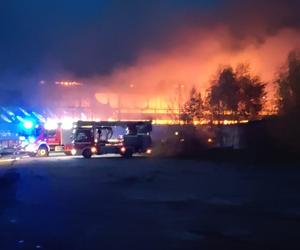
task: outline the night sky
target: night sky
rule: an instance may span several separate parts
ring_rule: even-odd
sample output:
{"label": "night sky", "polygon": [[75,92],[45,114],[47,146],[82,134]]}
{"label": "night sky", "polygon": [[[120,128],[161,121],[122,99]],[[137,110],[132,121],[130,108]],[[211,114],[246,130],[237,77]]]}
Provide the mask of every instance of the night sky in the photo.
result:
{"label": "night sky", "polygon": [[[270,1],[266,3],[256,0],[240,1],[228,0],[160,0],[133,0],[129,1],[119,0],[107,1],[101,0],[77,1],[53,0],[49,1],[33,0],[22,1],[18,0],[5,0],[0,3],[0,87],[5,89],[5,85],[20,86],[26,77],[34,79],[55,77],[61,73],[66,73],[75,77],[84,78],[110,74],[115,67],[134,64],[140,53],[146,50],[151,50],[156,52],[165,51],[186,41],[177,33],[185,28],[201,29],[203,27],[213,27],[219,24],[226,25],[238,41],[251,34],[257,43],[263,43],[266,36],[273,34],[285,27],[291,27],[297,30],[300,23],[299,13],[300,7],[298,1]],[[239,49],[240,44],[237,42],[234,46]]]}

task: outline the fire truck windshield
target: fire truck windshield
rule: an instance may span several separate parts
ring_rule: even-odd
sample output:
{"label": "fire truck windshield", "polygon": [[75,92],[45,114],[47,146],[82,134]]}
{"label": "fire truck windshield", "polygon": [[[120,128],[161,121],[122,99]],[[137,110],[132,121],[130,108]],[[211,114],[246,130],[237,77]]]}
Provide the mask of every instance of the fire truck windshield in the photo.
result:
{"label": "fire truck windshield", "polygon": [[56,137],[57,133],[57,131],[55,130],[47,130],[46,133],[47,138],[51,138]]}
{"label": "fire truck windshield", "polygon": [[37,137],[41,135],[43,131],[44,130],[40,127],[37,127],[34,132],[34,136]]}
{"label": "fire truck windshield", "polygon": [[86,129],[82,129],[84,130],[77,130],[75,134],[75,142],[90,142],[92,139],[91,131]]}

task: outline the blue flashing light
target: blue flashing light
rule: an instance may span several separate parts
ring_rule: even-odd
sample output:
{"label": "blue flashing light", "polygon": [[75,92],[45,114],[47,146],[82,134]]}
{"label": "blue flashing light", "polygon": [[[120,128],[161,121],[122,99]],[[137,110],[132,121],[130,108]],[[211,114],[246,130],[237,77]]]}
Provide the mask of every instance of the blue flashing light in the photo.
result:
{"label": "blue flashing light", "polygon": [[23,125],[25,129],[32,129],[34,124],[33,123],[32,121],[28,120],[26,121],[24,121]]}
{"label": "blue flashing light", "polygon": [[0,118],[6,122],[8,123],[12,123],[12,122],[8,117],[3,114],[0,114]]}
{"label": "blue flashing light", "polygon": [[22,117],[17,115],[16,117],[17,119],[18,120],[23,123],[25,121],[23,117],[22,119]]}
{"label": "blue flashing light", "polygon": [[30,116],[30,114],[25,110],[21,108],[18,109],[26,116]]}

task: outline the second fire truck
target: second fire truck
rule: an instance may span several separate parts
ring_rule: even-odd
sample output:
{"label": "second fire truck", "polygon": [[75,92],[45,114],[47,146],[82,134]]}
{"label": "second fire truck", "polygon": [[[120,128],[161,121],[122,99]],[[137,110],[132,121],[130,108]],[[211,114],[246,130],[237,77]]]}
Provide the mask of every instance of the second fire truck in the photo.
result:
{"label": "second fire truck", "polygon": [[77,155],[81,155],[85,158],[90,158],[94,155],[99,154],[119,154],[124,157],[129,158],[135,153],[146,154],[151,154],[152,150],[152,142],[150,134],[152,127],[151,121],[107,121],[97,122],[79,121],[74,124],[73,137],[72,145],[65,145],[64,151],[68,154]]}

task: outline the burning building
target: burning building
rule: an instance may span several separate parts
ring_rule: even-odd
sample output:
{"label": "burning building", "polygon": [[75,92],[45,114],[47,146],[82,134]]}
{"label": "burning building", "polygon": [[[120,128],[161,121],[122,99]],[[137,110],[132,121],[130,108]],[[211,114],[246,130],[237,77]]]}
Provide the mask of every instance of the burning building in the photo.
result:
{"label": "burning building", "polygon": [[128,85],[128,89],[100,86],[96,84],[91,84],[87,85],[83,83],[71,82],[66,81],[58,82],[51,82],[41,81],[39,85],[40,93],[40,105],[46,109],[50,110],[59,117],[68,116],[74,119],[104,120],[108,119],[121,120],[173,120],[178,119],[179,111],[184,101],[184,97],[187,92],[182,84],[176,85],[167,95],[164,93],[159,94],[147,93],[147,91],[143,91],[139,88],[135,88],[135,84]]}

